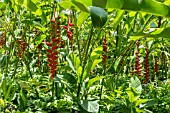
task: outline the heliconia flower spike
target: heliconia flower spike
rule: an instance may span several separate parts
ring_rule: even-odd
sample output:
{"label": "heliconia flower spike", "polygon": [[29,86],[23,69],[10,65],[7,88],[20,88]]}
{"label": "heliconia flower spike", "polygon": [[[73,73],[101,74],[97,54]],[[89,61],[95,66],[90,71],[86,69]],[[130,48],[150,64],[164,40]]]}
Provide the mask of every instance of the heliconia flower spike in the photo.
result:
{"label": "heliconia flower spike", "polygon": [[149,70],[149,55],[148,48],[146,48],[145,51],[146,56],[145,57],[145,67],[144,65],[145,70],[144,75],[145,73],[145,78],[144,83],[147,83],[148,82],[150,77]]}
{"label": "heliconia flower spike", "polygon": [[71,47],[72,47],[73,43],[73,29],[69,29],[75,25],[72,23],[71,22],[71,18],[72,17],[68,16],[68,25],[67,26],[63,26],[64,29],[66,30],[68,38],[69,38]]}
{"label": "heliconia flower spike", "polygon": [[140,42],[139,39],[136,43],[137,51],[135,52],[136,56],[136,63],[135,68],[136,66],[135,70],[136,68],[136,74],[139,76],[141,76],[141,69],[140,56],[141,56],[139,52],[139,48]]}
{"label": "heliconia flower spike", "polygon": [[55,76],[55,71],[58,67],[57,68],[58,61],[57,63],[58,55],[58,48],[60,47],[59,43],[60,45],[60,20],[59,22],[60,17],[54,17],[51,21],[51,38],[50,40],[52,41],[48,41],[44,40],[45,44],[49,47],[47,50],[48,54],[47,52],[48,62],[49,64],[48,65],[50,68],[51,77],[49,78],[53,80]]}
{"label": "heliconia flower spike", "polygon": [[107,54],[107,46],[106,35],[103,40],[103,56],[102,54],[103,58],[103,63],[106,63],[107,57],[106,52]]}

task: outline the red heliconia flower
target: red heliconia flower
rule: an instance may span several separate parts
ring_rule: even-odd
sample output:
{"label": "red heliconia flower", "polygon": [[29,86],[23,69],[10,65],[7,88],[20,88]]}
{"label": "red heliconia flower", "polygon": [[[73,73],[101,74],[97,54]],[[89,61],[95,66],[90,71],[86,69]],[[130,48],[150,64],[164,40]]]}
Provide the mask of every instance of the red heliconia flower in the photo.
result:
{"label": "red heliconia flower", "polygon": [[71,22],[71,18],[72,17],[68,16],[68,25],[67,26],[63,26],[64,29],[66,30],[68,38],[69,38],[71,47],[72,47],[73,43],[73,29],[69,29],[75,25],[72,23]]}
{"label": "red heliconia flower", "polygon": [[135,70],[136,68],[136,74],[139,76],[141,76],[141,67],[140,56],[141,56],[139,52],[139,49],[140,41],[137,41],[136,45],[137,49],[136,53],[135,51],[136,57],[136,63],[135,68],[136,66]]}
{"label": "red heliconia flower", "polygon": [[60,47],[59,43],[60,45],[60,23],[59,21],[60,17],[56,17],[56,19],[54,15],[54,19],[51,20],[51,25],[52,23],[51,27],[52,31],[51,29],[51,41],[48,41],[48,43],[45,39],[44,42],[45,42],[48,47],[49,45],[49,49],[47,49],[48,55],[47,53],[48,61],[49,64],[48,65],[50,68],[51,77],[49,78],[54,79],[55,75],[55,71],[57,68],[58,61],[57,63],[58,55],[58,48]]}
{"label": "red heliconia flower", "polygon": [[19,44],[18,53],[19,57],[22,58],[24,53],[25,53],[26,45],[27,43],[25,41],[21,40],[17,40],[18,44]]}

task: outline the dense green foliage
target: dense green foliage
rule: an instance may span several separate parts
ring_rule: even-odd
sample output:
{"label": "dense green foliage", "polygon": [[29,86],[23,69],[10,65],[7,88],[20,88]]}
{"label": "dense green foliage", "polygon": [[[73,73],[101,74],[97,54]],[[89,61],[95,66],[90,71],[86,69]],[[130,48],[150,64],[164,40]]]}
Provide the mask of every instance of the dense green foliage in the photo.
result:
{"label": "dense green foliage", "polygon": [[169,55],[170,46],[169,42],[170,24],[169,20],[170,14],[170,0],[1,0],[0,3],[0,112],[11,113],[48,113],[52,112],[67,113],[115,113],[168,113],[170,110],[170,64]]}

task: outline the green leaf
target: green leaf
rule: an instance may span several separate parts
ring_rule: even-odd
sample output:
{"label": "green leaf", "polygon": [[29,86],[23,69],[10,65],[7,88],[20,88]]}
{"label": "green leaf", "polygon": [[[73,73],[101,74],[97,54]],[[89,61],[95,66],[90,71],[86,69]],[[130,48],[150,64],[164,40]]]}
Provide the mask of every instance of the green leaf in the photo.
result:
{"label": "green leaf", "polygon": [[105,8],[107,3],[107,0],[92,0],[92,5],[98,7]]}
{"label": "green leaf", "polygon": [[87,19],[90,14],[85,12],[81,12],[78,17],[77,24],[79,26],[81,26],[86,19]]}
{"label": "green leaf", "polygon": [[6,8],[6,4],[4,2],[0,2],[0,10],[5,10]]}
{"label": "green leaf", "polygon": [[151,14],[157,15],[159,16],[163,16],[170,17],[170,7],[167,5],[161,3],[154,0],[107,0],[107,3],[105,8],[108,9],[112,8],[113,9],[117,9],[128,10],[132,11],[145,12]]}
{"label": "green leaf", "polygon": [[79,66],[77,70],[78,83],[80,83],[81,80],[82,70],[83,69],[82,66]]}
{"label": "green leaf", "polygon": [[116,72],[119,65],[122,58],[122,56],[120,56],[116,61],[114,64],[114,68]]}
{"label": "green leaf", "polygon": [[81,3],[77,1],[72,1],[72,3],[80,9],[80,10],[85,12],[88,13],[90,12],[88,8],[88,7]]}
{"label": "green leaf", "polygon": [[103,50],[103,46],[102,48],[101,46],[96,48],[92,51],[90,58],[90,59],[94,60],[99,58],[98,57],[102,54]]}
{"label": "green leaf", "polygon": [[22,98],[24,106],[26,106],[27,102],[27,99],[26,99],[22,89],[20,91],[21,100]]}
{"label": "green leaf", "polygon": [[99,105],[97,101],[92,101],[84,100],[80,100],[79,103],[84,109],[85,110],[88,112],[95,113],[97,113],[99,110]]}
{"label": "green leaf", "polygon": [[69,82],[67,83],[76,84],[77,83],[75,78],[72,74],[66,73],[67,74],[63,74],[63,78],[67,80]]}
{"label": "green leaf", "polygon": [[126,92],[129,98],[129,102],[133,103],[134,102],[138,100],[140,96],[139,93],[138,95],[134,88],[130,87],[132,88],[128,88],[126,89],[127,91]]}
{"label": "green leaf", "polygon": [[68,60],[69,65],[74,72],[76,72],[75,68],[71,60],[69,59],[71,58],[66,57],[67,62]]}
{"label": "green leaf", "polygon": [[10,84],[6,93],[4,96],[5,96],[4,100],[7,100],[9,97],[11,92],[12,84]]}
{"label": "green leaf", "polygon": [[35,40],[36,48],[39,44],[43,43],[42,42],[46,37],[45,33],[44,35],[43,33],[42,35],[37,37]]}
{"label": "green leaf", "polygon": [[62,1],[58,3],[58,5],[65,9],[70,9],[72,5],[73,4],[69,1]]}
{"label": "green leaf", "polygon": [[141,105],[140,104],[140,108],[143,108],[150,107],[154,106],[158,104],[158,100],[154,99],[149,99],[148,101]]}
{"label": "green leaf", "polygon": [[147,99],[140,99],[136,101],[135,106],[139,106],[139,105],[147,102],[149,100]]}
{"label": "green leaf", "polygon": [[1,83],[1,87],[2,91],[4,97],[5,96],[7,91],[7,87],[6,78],[3,76],[5,75],[3,75]]}
{"label": "green leaf", "polygon": [[7,55],[2,55],[0,59],[0,67],[5,67],[8,60],[9,60],[9,56]]}
{"label": "green leaf", "polygon": [[92,0],[79,0],[77,1],[87,6],[92,6]]}
{"label": "green leaf", "polygon": [[131,36],[129,40],[137,40],[144,37],[147,38],[169,38],[170,27],[166,27],[168,28],[155,28],[155,30],[151,32],[147,33],[139,33],[133,36]]}
{"label": "green leaf", "polygon": [[106,11],[99,7],[91,6],[90,7],[90,13],[93,25],[95,28],[102,28],[105,24],[107,21],[108,16],[106,12]]}
{"label": "green leaf", "polygon": [[129,85],[129,87],[135,88],[138,92],[140,95],[142,91],[142,86],[140,81],[138,77],[136,76],[132,77],[131,77]]}
{"label": "green leaf", "polygon": [[114,18],[113,22],[110,23],[113,24],[113,28],[116,29],[118,25],[121,21],[123,19],[124,13],[126,11],[120,10],[119,9],[116,13],[116,17]]}
{"label": "green leaf", "polygon": [[104,76],[96,76],[96,77],[89,80],[88,83],[87,88],[91,87],[95,82],[99,81],[99,80],[104,78]]}
{"label": "green leaf", "polygon": [[91,70],[93,70],[96,66],[98,64],[103,61],[101,60],[103,59],[97,59],[96,61],[95,59],[92,65]]}

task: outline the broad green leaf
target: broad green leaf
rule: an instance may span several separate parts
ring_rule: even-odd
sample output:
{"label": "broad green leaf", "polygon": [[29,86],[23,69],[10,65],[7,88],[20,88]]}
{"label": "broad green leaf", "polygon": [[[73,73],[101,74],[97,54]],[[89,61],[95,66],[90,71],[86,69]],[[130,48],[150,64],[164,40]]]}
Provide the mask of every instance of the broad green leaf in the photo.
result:
{"label": "broad green leaf", "polygon": [[147,33],[139,33],[133,36],[131,36],[129,40],[137,40],[144,37],[147,38],[169,38],[170,27],[166,27],[168,28],[158,28],[151,32]]}
{"label": "broad green leaf", "polygon": [[39,23],[35,21],[33,21],[33,23],[34,27],[35,27],[43,32],[44,32],[48,29],[46,28],[42,25]]}
{"label": "broad green leaf", "polygon": [[87,19],[90,14],[85,12],[81,12],[78,17],[77,24],[79,26],[81,26],[86,19]]}
{"label": "broad green leaf", "polygon": [[0,10],[5,10],[6,8],[6,4],[4,2],[0,2]]}
{"label": "broad green leaf", "polygon": [[132,77],[131,77],[129,85],[129,87],[135,88],[138,92],[140,95],[142,91],[142,86],[140,81],[138,77],[136,76]]}
{"label": "broad green leaf", "polygon": [[132,103],[138,100],[140,96],[140,95],[136,93],[135,88],[134,90],[131,86],[131,88],[127,88],[127,91],[126,92],[129,98],[129,101]]}
{"label": "broad green leaf", "polygon": [[107,0],[92,0],[92,5],[98,7],[105,8],[107,3]]}
{"label": "broad green leaf", "polygon": [[0,100],[0,109],[3,109],[5,107],[5,103],[3,99],[1,97]]}
{"label": "broad green leaf", "polygon": [[27,100],[24,94],[22,89],[21,88],[20,93],[21,98],[23,101],[25,107],[27,103]]}
{"label": "broad green leaf", "polygon": [[4,74],[1,82],[1,87],[3,96],[5,96],[7,91],[7,85],[6,78],[4,76]]}
{"label": "broad green leaf", "polygon": [[95,28],[102,28],[105,24],[107,21],[108,16],[106,11],[99,7],[91,6],[90,7],[90,13],[93,25]]}
{"label": "broad green leaf", "polygon": [[76,54],[72,54],[70,55],[73,62],[74,67],[76,67],[76,70],[80,65],[80,61],[79,57],[76,56]]}
{"label": "broad green leaf", "polygon": [[99,58],[98,57],[102,54],[103,50],[103,46],[102,48],[101,46],[96,48],[92,51],[90,58],[90,59],[94,60]]}
{"label": "broad green leaf", "polygon": [[89,80],[88,83],[87,88],[91,87],[95,82],[99,81],[99,80],[104,78],[104,76],[96,76],[96,77]]}
{"label": "broad green leaf", "polygon": [[107,0],[107,3],[105,8],[108,9],[110,8],[115,9],[129,10],[132,11],[145,12],[147,13],[156,15],[161,16],[165,16],[170,17],[170,13],[169,10],[170,10],[169,6],[166,5],[161,3],[154,0]]}
{"label": "broad green leaf", "polygon": [[114,68],[116,72],[119,65],[122,58],[122,56],[120,56],[116,61],[114,64]]}
{"label": "broad green leaf", "polygon": [[158,104],[158,100],[154,99],[149,99],[148,101],[138,107],[143,108],[150,107],[154,106]]}
{"label": "broad green leaf", "polygon": [[4,100],[7,100],[9,98],[11,91],[12,85],[14,84],[10,84],[5,95],[3,96],[5,96]]}
{"label": "broad green leaf", "polygon": [[138,99],[135,104],[135,106],[139,106],[139,105],[147,102],[149,100],[147,99]]}
{"label": "broad green leaf", "polygon": [[87,6],[92,6],[92,0],[79,0],[77,1]]}
{"label": "broad green leaf", "polygon": [[37,37],[35,40],[36,48],[39,44],[43,43],[42,42],[46,37],[45,33],[44,35],[43,33],[42,35]]}
{"label": "broad green leaf", "polygon": [[93,70],[96,66],[98,64],[103,61],[101,60],[103,59],[96,59],[98,60],[94,60],[92,65],[91,70]]}
{"label": "broad green leaf", "polygon": [[80,100],[79,103],[84,109],[85,110],[88,112],[95,113],[97,113],[99,110],[99,105],[97,101],[92,101],[84,100]]}
{"label": "broad green leaf", "polygon": [[77,1],[72,1],[72,3],[76,6],[82,11],[89,13],[90,12],[87,6]]}
{"label": "broad green leaf", "polygon": [[70,9],[72,5],[73,4],[69,1],[62,1],[58,3],[58,5],[65,9]]}
{"label": "broad green leaf", "polygon": [[2,55],[0,59],[0,67],[5,67],[7,62],[8,62],[9,58],[9,56],[7,55]]}
{"label": "broad green leaf", "polygon": [[19,1],[20,5],[22,5],[27,9],[31,11],[36,12],[38,8],[35,3],[30,0],[19,0],[18,3]]}
{"label": "broad green leaf", "polygon": [[83,69],[80,65],[77,70],[77,74],[78,82],[79,84],[81,80],[82,70]]}

